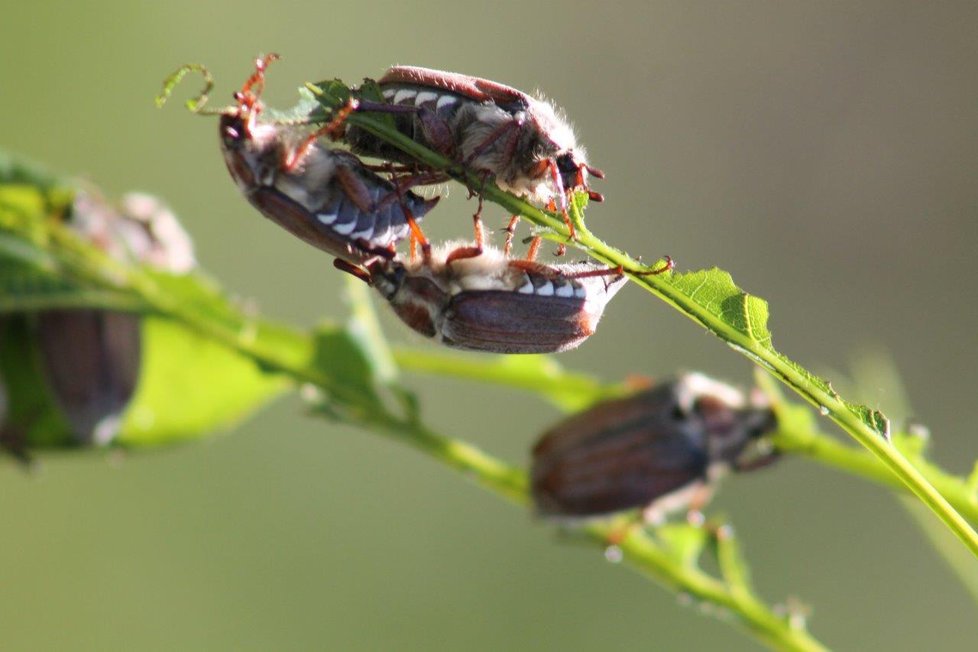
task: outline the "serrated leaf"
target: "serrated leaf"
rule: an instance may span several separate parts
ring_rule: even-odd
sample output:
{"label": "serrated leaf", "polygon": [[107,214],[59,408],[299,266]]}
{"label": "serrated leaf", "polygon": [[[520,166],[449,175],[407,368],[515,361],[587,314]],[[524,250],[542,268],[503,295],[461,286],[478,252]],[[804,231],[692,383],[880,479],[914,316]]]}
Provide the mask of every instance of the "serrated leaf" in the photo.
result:
{"label": "serrated leaf", "polygon": [[320,105],[312,93],[306,87],[300,87],[298,91],[300,98],[296,105],[288,109],[278,110],[270,107],[266,107],[263,112],[263,120],[283,124],[297,124],[309,122],[310,115],[320,110]]}
{"label": "serrated leaf", "polygon": [[346,104],[352,95],[351,89],[339,79],[333,79],[305,85],[316,99],[316,102],[324,107],[328,110],[334,110]]}
{"label": "serrated leaf", "polygon": [[766,349],[772,349],[771,334],[767,327],[768,313],[767,301],[746,293],[737,286],[728,272],[715,268],[707,270],[672,274],[668,282],[729,326]]}

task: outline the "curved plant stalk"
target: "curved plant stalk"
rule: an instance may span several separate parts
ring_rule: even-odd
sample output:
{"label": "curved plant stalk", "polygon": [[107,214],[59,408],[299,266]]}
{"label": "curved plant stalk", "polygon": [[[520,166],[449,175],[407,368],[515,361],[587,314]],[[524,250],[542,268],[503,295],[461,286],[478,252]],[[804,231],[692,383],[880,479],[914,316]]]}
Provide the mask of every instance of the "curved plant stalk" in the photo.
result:
{"label": "curved plant stalk", "polygon": [[[626,384],[605,384],[590,376],[565,370],[554,360],[547,358],[545,364],[523,364],[514,369],[505,361],[484,360],[466,354],[424,350],[411,347],[394,347],[393,354],[400,367],[405,371],[493,384],[535,393],[567,411],[576,411],[606,397],[620,395],[630,390]],[[757,375],[764,390],[772,399],[779,416],[779,430],[772,435],[774,445],[783,452],[806,457],[826,466],[900,492],[909,493],[909,488],[877,457],[868,451],[845,444],[818,428],[811,411],[803,406],[787,404],[769,375]],[[918,438],[912,434],[897,431],[892,434],[894,446],[910,459],[922,475],[970,522],[978,525],[978,467],[966,478],[950,474],[926,459]],[[476,370],[481,366],[486,366],[486,373],[480,375]]]}
{"label": "curved plant stalk", "polygon": [[[72,234],[53,222],[42,240],[25,237],[8,217],[0,200],[0,263],[11,263],[65,280],[83,289],[90,308],[115,307],[122,301],[128,308],[169,318],[250,358],[270,372],[288,377],[298,386],[315,386],[322,414],[396,439],[466,475],[495,493],[522,506],[529,504],[527,474],[467,443],[438,434],[423,424],[412,398],[396,384],[397,363],[389,356],[362,285],[357,287],[353,308],[355,321],[348,329],[381,383],[379,389],[394,395],[395,410],[377,396],[378,388],[367,387],[327,364],[317,363],[315,336],[260,319],[224,301],[198,279],[180,280],[115,263],[104,254],[82,243]],[[735,552],[729,529],[688,525],[667,526],[653,533],[634,526],[623,531],[620,521],[589,524],[582,530],[594,544],[607,549],[609,539],[618,541],[612,552],[638,571],[664,585],[731,616],[731,620],[759,640],[778,650],[818,651],[826,649],[793,617],[782,615],[759,599],[746,581],[746,564]],[[62,305],[64,295],[50,294],[48,298],[12,293],[0,296],[0,313],[50,308]],[[577,391],[605,392],[586,377],[569,375],[553,364],[551,372],[562,376],[567,385]],[[717,578],[699,567],[698,557],[713,542],[722,572]]]}
{"label": "curved plant stalk", "polygon": [[[576,240],[569,239],[569,230],[560,217],[541,210],[404,136],[391,127],[382,117],[354,113],[349,120],[404,151],[423,164],[448,173],[487,199],[555,234],[554,238],[585,251],[596,260],[625,270],[631,280],[678,310],[681,314],[705,327],[796,392],[834,422],[881,461],[890,472],[944,522],[947,527],[978,557],[978,534],[928,479],[889,442],[889,423],[882,414],[845,400],[826,382],[774,349],[767,326],[767,305],[764,301],[740,291],[726,274],[717,270],[684,274],[641,274],[652,269],[620,250],[608,245],[589,231],[583,221],[580,203],[572,202],[570,214],[576,233]],[[347,102],[350,92],[340,81],[306,85],[324,108],[319,120]]]}

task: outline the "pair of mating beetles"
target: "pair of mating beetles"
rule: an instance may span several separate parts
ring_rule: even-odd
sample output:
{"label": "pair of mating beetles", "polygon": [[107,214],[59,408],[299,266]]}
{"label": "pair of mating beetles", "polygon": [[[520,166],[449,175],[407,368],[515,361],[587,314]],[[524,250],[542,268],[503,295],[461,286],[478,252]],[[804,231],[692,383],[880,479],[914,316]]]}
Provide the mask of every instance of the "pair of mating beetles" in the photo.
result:
{"label": "pair of mating beetles", "polygon": [[[275,54],[258,60],[255,72],[235,95],[236,105],[221,112],[220,141],[228,169],[247,199],[265,216],[308,243],[335,256],[336,266],[366,280],[386,298],[400,319],[417,332],[458,348],[503,353],[545,353],[573,349],[593,333],[606,305],[623,284],[622,272],[590,263],[547,265],[535,261],[536,245],[523,260],[485,245],[477,213],[475,242],[431,248],[417,224],[438,202],[412,193],[407,187],[446,180],[444,175],[421,169],[411,157],[346,120],[353,110],[389,113],[398,131],[417,142],[493,179],[502,187],[540,204],[566,209],[567,193],[580,188],[601,199],[587,188],[588,175],[602,175],[587,164],[569,126],[549,103],[493,81],[414,67],[393,67],[377,82],[385,102],[352,99],[324,127],[311,133],[298,127],[260,120],[265,71]],[[415,166],[415,172],[406,179],[384,179],[359,159],[358,155],[381,158],[391,170],[394,163]],[[410,236],[413,256],[406,261],[396,254],[397,243]],[[344,139],[352,153],[322,144],[321,135]],[[415,243],[421,244],[421,259],[414,256]]]}
{"label": "pair of mating beetles", "polygon": [[[356,153],[410,166],[417,162],[381,139],[344,120],[354,110],[388,112],[400,133],[470,168],[491,175],[500,186],[541,205],[566,206],[566,191],[580,188],[601,199],[587,187],[588,173],[602,175],[587,165],[571,131],[550,104],[497,82],[421,68],[395,67],[377,82],[387,104],[353,100],[325,127],[313,133],[259,120],[265,67],[274,57],[265,57],[235,97],[237,105],[221,113],[220,136],[227,167],[247,198],[260,212],[305,241],[337,257],[337,266],[367,280],[388,300],[399,317],[414,330],[455,347],[503,353],[553,352],[574,348],[593,332],[606,304],[622,285],[622,277],[607,280],[608,270],[592,265],[542,265],[531,258],[518,260],[483,243],[477,216],[475,243],[429,248],[417,224],[438,200],[425,200],[394,180],[383,179],[357,158]],[[681,506],[697,509],[709,498],[715,477],[727,468],[742,471],[764,466],[776,459],[763,437],[775,427],[774,411],[759,397],[749,401],[736,389],[694,373],[621,399],[601,403],[559,424],[544,434],[533,450],[532,493],[539,512],[551,516],[584,518],[643,506],[649,519]],[[408,236],[422,244],[422,258],[402,261],[395,245]],[[323,146],[318,137],[342,137],[354,153]],[[429,170],[409,180],[407,186],[445,180]]]}

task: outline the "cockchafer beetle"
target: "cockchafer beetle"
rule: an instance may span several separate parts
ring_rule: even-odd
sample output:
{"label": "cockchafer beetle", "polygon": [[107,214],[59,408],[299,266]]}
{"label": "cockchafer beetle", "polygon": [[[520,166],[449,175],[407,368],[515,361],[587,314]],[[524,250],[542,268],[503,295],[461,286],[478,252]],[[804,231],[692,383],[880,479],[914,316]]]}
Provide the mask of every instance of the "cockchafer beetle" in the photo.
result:
{"label": "cockchafer beetle", "polygon": [[[356,155],[323,146],[318,140],[319,134],[330,132],[332,126],[309,134],[298,127],[259,121],[264,106],[260,100],[266,68],[278,55],[270,55],[257,60],[255,71],[235,95],[237,106],[222,112],[220,122],[220,142],[229,172],[251,204],[265,216],[306,242],[353,265],[364,265],[375,257],[393,257],[396,244],[418,228],[413,220],[419,220],[437,203],[438,198],[426,199],[407,191],[400,191],[397,186],[367,169]],[[342,112],[336,119],[341,122],[344,116]]]}
{"label": "cockchafer beetle", "polygon": [[779,457],[764,437],[776,428],[775,414],[761,394],[752,394],[750,401],[737,389],[694,372],[623,398],[604,401],[557,424],[543,435],[532,450],[531,487],[536,510],[543,516],[574,518],[594,517],[642,507],[645,520],[661,521],[668,512],[684,508],[696,512],[711,498],[717,477],[727,470],[744,471],[766,466]]}
{"label": "cockchafer beetle", "polygon": [[[55,402],[67,420],[75,440],[81,444],[107,444],[117,435],[121,416],[137,387],[142,355],[141,318],[135,313],[89,309],[58,309],[39,311],[32,321],[41,369]],[[175,274],[186,273],[196,265],[191,240],[170,210],[156,198],[140,193],[126,194],[117,210],[92,193],[78,191],[66,220],[67,226],[120,262],[146,265]]]}
{"label": "cockchafer beetle", "polygon": [[[600,201],[603,197],[588,187],[588,173],[603,179],[603,172],[586,164],[585,153],[563,113],[550,102],[497,82],[461,74],[411,66],[396,66],[389,69],[377,82],[388,105],[361,101],[358,109],[392,112],[398,130],[415,141],[471,168],[492,175],[499,186],[539,205],[560,207],[572,237],[575,229],[567,216],[566,193],[579,188],[589,193],[592,200]],[[415,163],[406,153],[354,125],[348,125],[345,139],[356,153],[403,163]],[[476,217],[476,245],[481,244],[477,212]],[[436,175],[431,180],[437,182],[445,179]]]}
{"label": "cockchafer beetle", "polygon": [[478,248],[468,244],[448,243],[431,250],[425,248],[423,257],[407,262],[396,259],[380,259],[369,265],[367,279],[390,304],[400,319],[417,332],[457,348],[498,353],[543,353],[563,351],[577,347],[594,332],[606,305],[624,284],[625,278],[616,270],[589,263],[547,265],[523,259],[514,259],[491,247]]}

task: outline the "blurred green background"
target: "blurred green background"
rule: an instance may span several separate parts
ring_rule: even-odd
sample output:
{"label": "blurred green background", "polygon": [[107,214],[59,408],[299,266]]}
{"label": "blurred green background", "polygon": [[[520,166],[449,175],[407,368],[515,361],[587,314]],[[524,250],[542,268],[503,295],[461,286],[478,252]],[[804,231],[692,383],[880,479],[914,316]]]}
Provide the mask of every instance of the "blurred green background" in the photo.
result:
{"label": "blurred green background", "polygon": [[[343,316],[339,276],[321,255],[258,216],[230,182],[217,148],[216,121],[190,116],[176,103],[158,112],[151,101],[166,73],[188,60],[206,63],[218,78],[215,105],[228,102],[259,52],[279,51],[266,99],[287,107],[301,82],[337,76],[352,82],[399,62],[457,70],[548,93],[568,111],[594,163],[608,174],[594,186],[608,197],[588,214],[592,230],[648,259],[670,253],[683,270],[718,264],[748,290],[770,300],[776,346],[816,370],[842,369],[863,346],[892,350],[920,419],[933,430],[935,459],[956,472],[967,472],[977,454],[975,250],[978,246],[978,5],[972,2],[750,3],[627,2],[623,3],[239,2],[6,3],[0,23],[0,147],[95,181],[113,196],[136,188],[166,197],[195,237],[201,263],[235,292],[254,298],[265,313],[303,325]],[[136,454],[115,465],[101,455],[45,457],[42,473],[29,478],[6,460],[0,467],[0,646],[3,650],[514,649],[754,649],[757,644],[624,569],[608,566],[597,549],[561,542],[552,529],[411,451],[373,436],[305,417],[297,399],[277,403],[226,437],[174,449]],[[790,459],[770,471],[729,480],[710,512],[728,514],[740,532],[761,593],[774,602],[791,595],[813,606],[812,630],[838,648],[903,650],[964,648],[978,637],[973,603],[890,494],[802,460]],[[750,382],[749,363],[672,310],[631,287],[610,306],[598,336],[560,361],[606,378],[696,369],[742,384]],[[536,434],[559,415],[549,406],[511,392],[412,376],[432,424],[521,465]],[[427,227],[435,238],[469,236],[472,205],[456,187]],[[863,399],[886,411],[889,399],[882,391]],[[506,216],[488,206],[485,219],[500,227]],[[420,344],[387,319],[393,338]]]}

